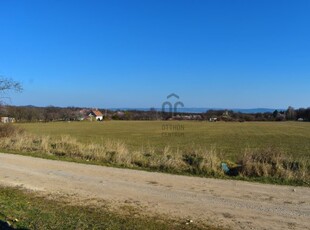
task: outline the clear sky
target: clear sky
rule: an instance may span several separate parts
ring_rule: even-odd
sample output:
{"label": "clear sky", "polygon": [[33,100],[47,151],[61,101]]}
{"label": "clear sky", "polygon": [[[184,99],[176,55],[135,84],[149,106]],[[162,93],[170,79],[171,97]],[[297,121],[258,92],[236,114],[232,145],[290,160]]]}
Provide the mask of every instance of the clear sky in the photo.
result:
{"label": "clear sky", "polygon": [[24,91],[21,95],[11,94],[11,103],[18,105],[38,105],[104,107],[160,107],[166,96],[173,92],[178,94],[186,107],[249,108],[265,107],[269,108],[304,107],[310,107],[310,1],[260,0],[172,0],[110,1],[20,0],[0,0],[0,75],[23,82]]}

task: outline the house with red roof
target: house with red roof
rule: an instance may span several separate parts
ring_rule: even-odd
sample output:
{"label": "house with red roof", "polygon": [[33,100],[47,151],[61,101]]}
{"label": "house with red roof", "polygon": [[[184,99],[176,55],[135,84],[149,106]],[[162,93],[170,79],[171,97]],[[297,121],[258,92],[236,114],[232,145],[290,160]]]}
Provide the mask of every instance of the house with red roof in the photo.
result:
{"label": "house with red roof", "polygon": [[94,119],[98,121],[102,121],[103,119],[103,115],[100,111],[96,109],[97,110],[91,110],[88,116],[92,119],[94,118]]}

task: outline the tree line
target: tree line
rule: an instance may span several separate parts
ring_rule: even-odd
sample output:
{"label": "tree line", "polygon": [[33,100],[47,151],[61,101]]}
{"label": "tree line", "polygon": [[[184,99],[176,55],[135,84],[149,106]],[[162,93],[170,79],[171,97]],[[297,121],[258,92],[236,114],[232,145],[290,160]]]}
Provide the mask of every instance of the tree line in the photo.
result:
{"label": "tree line", "polygon": [[[261,113],[243,113],[230,110],[209,110],[204,113],[193,114],[185,113],[178,113],[172,116],[170,113],[165,113],[151,109],[148,111],[131,110],[125,111],[116,111],[99,109],[104,115],[104,120],[188,120],[237,121],[241,122],[248,121],[310,121],[310,108],[304,108],[296,109],[290,107],[286,110],[281,111],[275,110],[272,114],[271,112]],[[12,117],[18,122],[38,122],[67,121],[81,121],[87,114],[87,112],[82,113],[81,111],[92,111],[88,109],[76,107],[65,107],[67,108],[51,106],[45,107],[23,106],[6,106],[2,105],[0,108],[0,117]]]}
{"label": "tree line", "polygon": [[[190,120],[198,120],[221,121],[241,121],[239,122],[248,121],[292,121],[296,120],[303,121],[310,121],[310,108],[303,108],[295,109],[291,106],[285,111],[280,111],[276,110],[272,113],[268,112],[264,113],[242,113],[229,110],[209,110],[204,113],[195,114],[181,113],[171,115],[170,113],[160,112],[153,108],[148,111],[131,110],[127,111],[113,111],[105,110],[105,114],[104,119],[109,120]],[[13,118],[18,122],[35,122],[42,121],[40,122],[63,121],[80,121],[87,116],[87,112],[92,109],[87,109],[75,107],[68,107],[66,108],[50,106],[46,107],[24,106],[5,106],[3,102],[4,96],[11,91],[18,92],[22,92],[23,89],[20,83],[10,79],[0,76],[0,117],[9,117]]]}

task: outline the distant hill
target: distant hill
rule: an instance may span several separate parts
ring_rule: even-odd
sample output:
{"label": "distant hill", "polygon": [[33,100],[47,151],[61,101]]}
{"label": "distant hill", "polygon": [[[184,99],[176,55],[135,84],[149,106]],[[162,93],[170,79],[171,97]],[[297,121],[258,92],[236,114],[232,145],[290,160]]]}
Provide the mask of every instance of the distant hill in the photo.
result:
{"label": "distant hill", "polygon": [[271,113],[275,111],[276,110],[280,111],[284,111],[287,109],[276,109],[260,108],[256,108],[252,109],[233,109],[234,112],[249,113],[264,113],[271,112]]}

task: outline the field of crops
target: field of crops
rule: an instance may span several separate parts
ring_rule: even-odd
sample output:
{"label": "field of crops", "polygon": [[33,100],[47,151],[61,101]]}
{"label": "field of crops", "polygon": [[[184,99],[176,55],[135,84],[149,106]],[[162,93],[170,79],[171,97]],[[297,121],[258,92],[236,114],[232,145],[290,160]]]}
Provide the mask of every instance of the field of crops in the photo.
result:
{"label": "field of crops", "polygon": [[84,143],[98,143],[108,140],[118,140],[123,142],[127,145],[129,149],[138,150],[149,147],[161,149],[167,146],[182,151],[195,148],[215,148],[228,157],[233,159],[240,154],[247,148],[261,148],[272,147],[281,149],[289,155],[297,157],[310,157],[310,123],[296,122],[264,122],[242,123],[228,123],[222,122],[212,123],[208,122],[160,121],[109,121],[105,122],[64,122],[38,123],[16,124],[31,133],[42,135],[49,135],[52,137],[56,137],[64,135],[69,135]]}

